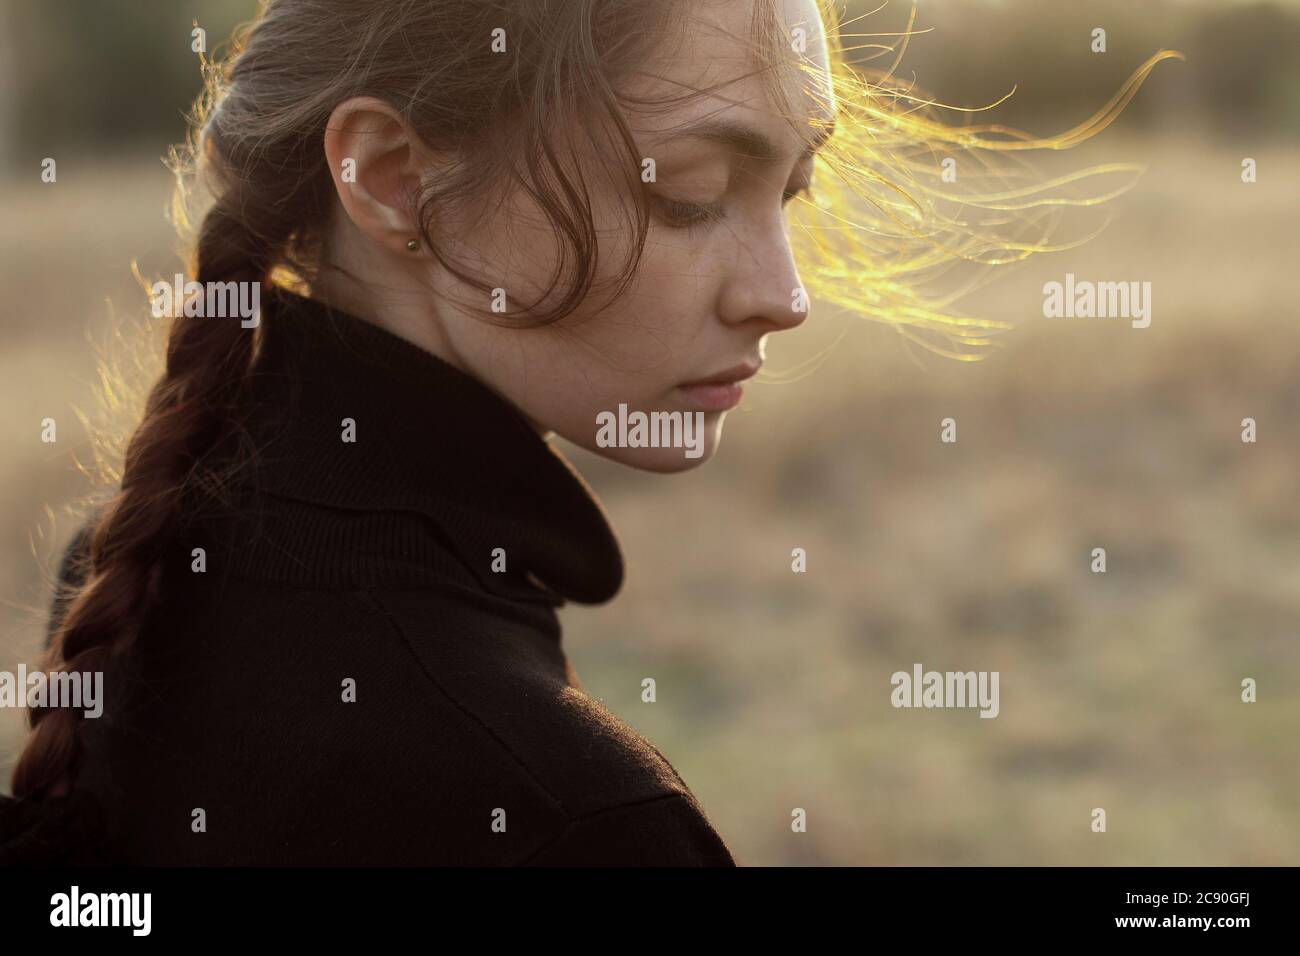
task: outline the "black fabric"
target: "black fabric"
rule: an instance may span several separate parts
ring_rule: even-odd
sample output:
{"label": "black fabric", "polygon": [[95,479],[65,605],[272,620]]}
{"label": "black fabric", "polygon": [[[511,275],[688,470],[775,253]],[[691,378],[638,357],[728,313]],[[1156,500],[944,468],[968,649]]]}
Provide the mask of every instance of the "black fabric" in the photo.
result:
{"label": "black fabric", "polygon": [[[604,603],[622,587],[620,546],[592,492],[557,450],[502,396],[434,355],[372,324],[280,289],[263,295],[264,339],[239,416],[246,426],[221,454],[252,448],[257,454],[224,491],[227,506],[190,507],[163,559],[161,599],[138,639],[105,676],[106,713],[80,722],[84,756],[72,801],[0,801],[0,860],[63,861],[68,857],[136,864],[736,865],[681,776],[652,744],[585,692],[564,653],[556,610],[566,602]],[[84,534],[71,547],[64,575],[76,573],[72,552],[87,545]],[[504,550],[505,572],[492,570],[497,548]],[[102,850],[79,826],[103,835]],[[207,569],[192,570],[200,547]]]}

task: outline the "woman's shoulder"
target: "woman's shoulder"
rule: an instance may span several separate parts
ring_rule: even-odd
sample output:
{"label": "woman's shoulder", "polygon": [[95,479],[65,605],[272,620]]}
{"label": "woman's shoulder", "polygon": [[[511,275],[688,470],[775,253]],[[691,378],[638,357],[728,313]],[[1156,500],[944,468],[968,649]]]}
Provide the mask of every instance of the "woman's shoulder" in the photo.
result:
{"label": "woman's shoulder", "polygon": [[617,806],[575,820],[551,841],[520,863],[527,866],[735,866],[737,862],[696,801],[688,795],[670,794],[659,798]]}
{"label": "woman's shoulder", "polygon": [[[150,860],[224,863],[554,865],[729,865],[730,857],[690,790],[662,752],[600,702],[568,682],[565,657],[553,641],[517,622],[461,612],[454,596],[406,590],[362,595],[331,595],[313,610],[307,602],[297,606],[299,636],[311,633],[300,619],[323,623],[309,650],[263,651],[239,664],[238,655],[176,671],[202,674],[201,683],[152,680],[150,700],[134,711],[153,728],[151,735],[129,734],[117,750],[115,784],[125,787],[132,846],[152,846]],[[184,819],[193,793],[203,793],[209,839],[200,843],[183,827],[168,839],[146,832],[160,821]],[[345,596],[356,610],[343,611]]]}
{"label": "woman's shoulder", "polygon": [[556,635],[537,629],[525,620],[464,611],[455,597],[408,591],[374,593],[370,598],[394,639],[407,649],[431,691],[482,727],[489,737],[510,754],[564,806],[581,815],[624,802],[652,799],[674,793],[689,795],[686,785],[665,757],[650,742],[580,686]]}
{"label": "woman's shoulder", "polygon": [[[407,648],[428,696],[427,719],[411,721],[419,729],[405,738],[397,774],[418,782],[411,791],[430,812],[460,814],[486,822],[495,809],[508,810],[506,793],[534,838],[511,849],[511,862],[558,866],[568,862],[682,865],[733,865],[729,854],[684,780],[660,750],[596,698],[578,687],[558,642],[519,621],[461,613],[453,596],[393,590],[368,596],[396,640]],[[443,793],[441,801],[427,801],[430,791]],[[429,787],[428,774],[437,775],[439,783]],[[403,779],[392,782],[406,790]]]}

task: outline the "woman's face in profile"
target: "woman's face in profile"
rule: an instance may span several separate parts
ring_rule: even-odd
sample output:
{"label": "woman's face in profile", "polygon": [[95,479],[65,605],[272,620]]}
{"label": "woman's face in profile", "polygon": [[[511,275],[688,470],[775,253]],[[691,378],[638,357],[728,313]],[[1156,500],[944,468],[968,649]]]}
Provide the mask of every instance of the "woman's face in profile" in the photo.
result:
{"label": "woman's face in profile", "polygon": [[[800,324],[808,315],[787,235],[785,204],[811,184],[814,141],[833,116],[825,39],[813,0],[791,0],[783,5],[788,32],[802,26],[807,38],[803,69],[789,70],[790,103],[808,120],[792,127],[769,97],[747,48],[753,6],[748,0],[691,5],[690,19],[680,37],[661,45],[624,94],[655,98],[710,86],[718,92],[629,118],[641,156],[654,160],[650,228],[639,271],[624,295],[609,306],[595,294],[559,323],[532,329],[503,328],[453,310],[447,299],[474,294],[443,274],[434,284],[434,303],[446,342],[459,365],[517,404],[536,425],[606,457],[649,471],[684,470],[708,459],[717,447],[726,411],[740,400],[733,385],[689,386],[700,380],[749,377],[761,363],[766,336]],[[519,193],[474,224],[433,224],[433,239],[450,238],[459,258],[500,281],[513,307],[543,294],[560,251],[552,227],[527,195]],[[626,195],[605,186],[609,178],[589,175],[599,239],[598,280],[618,270],[630,239]],[[633,412],[679,412],[685,431],[675,433],[696,447],[618,447],[618,426],[602,431],[599,423],[621,417],[631,425]]]}

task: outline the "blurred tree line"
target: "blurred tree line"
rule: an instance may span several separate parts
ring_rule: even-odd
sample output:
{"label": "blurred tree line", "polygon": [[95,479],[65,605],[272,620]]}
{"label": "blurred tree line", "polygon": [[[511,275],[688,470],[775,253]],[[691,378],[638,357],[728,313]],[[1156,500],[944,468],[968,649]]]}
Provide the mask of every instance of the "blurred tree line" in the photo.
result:
{"label": "blurred tree line", "polygon": [[[969,108],[987,106],[1015,89],[1014,95],[995,110],[972,114],[942,111],[948,122],[1001,123],[1048,135],[1088,118],[1115,94],[1134,69],[1161,48],[1184,52],[1187,62],[1169,61],[1159,64],[1117,122],[1126,129],[1189,130],[1220,138],[1246,133],[1255,137],[1288,138],[1300,135],[1300,3],[1295,0],[1005,0],[918,0],[913,31],[929,31],[911,36],[896,77],[916,83],[944,104]],[[883,9],[866,17],[884,0],[848,0],[849,18],[862,16],[846,33],[902,31],[913,4],[893,0]],[[1092,52],[1093,30],[1106,30],[1106,53]],[[851,44],[894,43],[898,38],[861,36]],[[865,65],[888,68],[894,54],[884,54]]]}
{"label": "blurred tree line", "polygon": [[[1189,61],[1162,63],[1119,121],[1127,128],[1198,129],[1211,135],[1294,136],[1300,132],[1300,2],[1223,0],[918,0],[916,29],[929,31],[912,37],[898,73],[952,106],[979,107],[993,102],[1016,86],[1016,94],[994,112],[947,115],[952,122],[1001,122],[1042,134],[1055,132],[1087,117],[1108,99],[1137,65],[1160,48],[1179,49]],[[257,0],[0,0],[0,162],[25,166],[60,152],[142,149],[159,153],[185,135],[183,116],[199,88],[199,59],[190,47],[193,21],[206,29],[209,54],[220,51],[234,26],[256,14]],[[892,0],[885,8],[851,24],[848,33],[886,33],[904,28],[912,3]],[[850,19],[873,11],[882,0],[841,0]],[[1092,29],[1107,30],[1107,53],[1091,52]],[[895,42],[896,38],[862,36],[849,44]],[[891,54],[869,64],[888,64]]]}
{"label": "blurred tree line", "polygon": [[256,14],[256,0],[0,0],[0,162],[26,166],[62,152],[97,152],[141,149],[163,153],[168,145],[185,137],[184,115],[201,88],[199,55],[191,49],[194,21],[205,30],[209,57],[226,43],[234,26]]}

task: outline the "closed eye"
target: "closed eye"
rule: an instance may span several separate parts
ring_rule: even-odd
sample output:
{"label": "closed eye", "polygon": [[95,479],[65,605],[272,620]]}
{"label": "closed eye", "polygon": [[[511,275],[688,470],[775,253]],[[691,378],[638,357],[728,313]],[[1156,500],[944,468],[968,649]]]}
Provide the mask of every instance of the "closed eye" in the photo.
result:
{"label": "closed eye", "polygon": [[[673,228],[690,228],[725,219],[725,210],[720,202],[708,203],[698,203],[673,200],[656,196],[657,204],[665,221]],[[813,196],[811,183],[806,183],[783,191],[782,200],[783,208],[801,194],[809,201]]]}
{"label": "closed eye", "polygon": [[684,228],[722,219],[724,214],[721,203],[698,203],[677,201],[659,197],[658,203],[666,221],[673,227]]}

